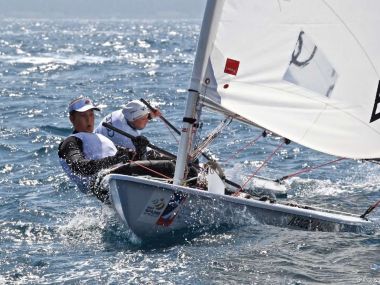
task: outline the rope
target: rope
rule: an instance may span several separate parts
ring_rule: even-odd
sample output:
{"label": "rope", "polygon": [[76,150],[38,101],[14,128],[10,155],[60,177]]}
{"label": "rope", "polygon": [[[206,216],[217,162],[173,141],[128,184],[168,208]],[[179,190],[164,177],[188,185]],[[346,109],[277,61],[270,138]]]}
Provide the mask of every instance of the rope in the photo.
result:
{"label": "rope", "polygon": [[257,137],[253,140],[249,142],[245,145],[236,151],[235,154],[233,154],[225,160],[223,161],[226,162],[232,159],[235,159],[239,153],[240,154],[243,150],[245,150],[250,146],[254,145],[261,137],[265,137],[266,136],[266,132],[265,131],[262,133]]}
{"label": "rope", "polygon": [[257,168],[255,172],[250,176],[249,176],[247,180],[241,187],[241,189],[237,192],[239,192],[244,189],[245,185],[255,176],[256,176],[260,169],[264,167],[267,163],[280,148],[285,144],[286,144],[286,141],[283,141],[267,158],[262,164],[261,166]]}
{"label": "rope", "polygon": [[163,117],[159,117],[161,121],[169,131],[170,133],[177,143],[178,144],[179,144],[179,140],[177,138],[174,134],[172,129],[170,127],[166,122],[166,121],[161,118]]}
{"label": "rope", "polygon": [[364,214],[361,215],[360,218],[366,219],[365,217],[371,212],[379,205],[380,205],[380,199],[379,201],[369,207],[364,213]]}
{"label": "rope", "polygon": [[[232,117],[228,116],[205,138],[198,146],[196,149],[194,149],[190,156],[192,158],[198,157],[199,154],[203,152],[203,151],[212,141],[216,139],[219,134],[220,133],[221,133],[224,128],[232,122]],[[228,119],[230,121],[227,123]]]}
{"label": "rope", "polygon": [[165,175],[161,173],[147,167],[138,163],[139,162],[134,161],[130,161],[131,165],[133,163],[141,167],[142,168],[147,170],[158,175],[167,179],[171,180],[172,178]]}
{"label": "rope", "polygon": [[296,172],[282,177],[282,178],[275,180],[277,182],[281,182],[287,179],[298,175],[304,173],[309,172],[318,168],[320,168],[324,166],[338,162],[347,158],[339,158],[334,160],[317,166],[309,168],[306,168]]}

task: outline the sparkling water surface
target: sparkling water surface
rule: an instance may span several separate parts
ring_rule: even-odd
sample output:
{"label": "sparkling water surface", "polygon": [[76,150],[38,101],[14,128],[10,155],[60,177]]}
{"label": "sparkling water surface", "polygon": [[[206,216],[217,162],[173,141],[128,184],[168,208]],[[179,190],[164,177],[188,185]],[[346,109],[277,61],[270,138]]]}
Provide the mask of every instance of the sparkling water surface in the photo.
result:
{"label": "sparkling water surface", "polygon": [[[233,214],[234,225],[213,228],[193,235],[186,233],[186,238],[147,244],[142,243],[117,218],[112,209],[90,196],[83,195],[69,182],[60,167],[57,155],[57,146],[71,131],[66,111],[67,103],[80,95],[89,96],[104,109],[97,115],[97,122],[108,113],[119,108],[129,100],[145,98],[160,107],[165,117],[180,128],[201,20],[165,21],[59,21],[35,20],[0,20],[0,284],[248,284],[380,284],[380,239],[378,227],[371,233],[314,233],[280,228],[258,224],[252,217],[239,213]],[[372,164],[346,160],[288,180],[289,199],[302,203],[362,214],[370,204],[379,200],[380,166]],[[271,136],[260,140],[257,144],[231,158],[237,150],[258,136],[261,131],[233,121],[209,150],[223,163],[229,179],[242,183],[281,142]],[[317,165],[335,159],[292,143],[282,148],[259,174],[275,179],[299,170],[303,167]],[[177,141],[161,121],[153,121],[144,132],[152,143],[176,153]],[[223,118],[205,111],[202,137]],[[376,211],[369,216],[378,224],[380,213]]]}

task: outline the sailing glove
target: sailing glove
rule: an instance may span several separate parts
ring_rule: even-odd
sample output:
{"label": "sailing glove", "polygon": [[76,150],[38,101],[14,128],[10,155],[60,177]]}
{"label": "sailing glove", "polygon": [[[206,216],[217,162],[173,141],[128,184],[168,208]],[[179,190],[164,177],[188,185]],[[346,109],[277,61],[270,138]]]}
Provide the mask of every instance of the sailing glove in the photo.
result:
{"label": "sailing glove", "polygon": [[146,147],[150,144],[148,139],[144,136],[138,136],[133,139],[132,140],[133,143],[136,149],[136,151],[140,156],[146,153]]}
{"label": "sailing glove", "polygon": [[142,136],[138,136],[133,139],[132,140],[132,141],[136,148],[140,147],[144,147],[148,146],[150,142],[149,141],[146,137],[141,135]]}
{"label": "sailing glove", "polygon": [[117,147],[117,153],[115,155],[117,158],[119,162],[125,163],[133,159],[134,153],[132,150],[125,148],[121,147]]}

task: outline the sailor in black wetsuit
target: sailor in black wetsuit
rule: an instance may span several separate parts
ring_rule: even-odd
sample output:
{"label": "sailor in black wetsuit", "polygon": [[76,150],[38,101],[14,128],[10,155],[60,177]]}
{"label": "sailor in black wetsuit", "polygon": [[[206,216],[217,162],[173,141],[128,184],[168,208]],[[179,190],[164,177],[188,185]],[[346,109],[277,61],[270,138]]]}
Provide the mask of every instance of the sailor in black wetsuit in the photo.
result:
{"label": "sailor in black wetsuit", "polygon": [[[98,174],[105,170],[109,173],[116,173],[130,175],[145,175],[158,176],[153,172],[147,171],[148,168],[173,178],[175,165],[172,161],[139,161],[139,165],[131,163],[131,160],[140,160],[141,154],[132,150],[121,147],[116,147],[111,140],[100,134],[93,133],[95,120],[94,115],[94,110],[100,110],[95,107],[89,98],[80,97],[70,102],[68,110],[70,115],[69,117],[75,131],[60,144],[58,153],[62,167],[72,181],[76,183],[80,190],[85,193],[93,193],[102,201],[107,201],[108,197],[107,189],[97,187]],[[142,149],[143,147],[139,146],[135,149]],[[146,166],[145,168],[138,165]]]}

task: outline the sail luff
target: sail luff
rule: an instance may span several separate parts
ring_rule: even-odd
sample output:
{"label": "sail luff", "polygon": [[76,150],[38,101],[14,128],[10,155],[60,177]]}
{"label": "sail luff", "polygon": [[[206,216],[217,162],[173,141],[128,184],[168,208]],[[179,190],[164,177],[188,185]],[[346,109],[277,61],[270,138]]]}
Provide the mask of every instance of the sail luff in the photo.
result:
{"label": "sail luff", "polygon": [[207,62],[213,43],[213,37],[215,37],[215,32],[218,22],[221,8],[224,4],[224,0],[208,0],[205,11],[196,53],[190,85],[182,127],[175,171],[173,182],[176,185],[182,184],[184,178],[186,165],[188,161],[188,157],[192,146],[191,147],[192,138],[195,132],[195,128],[193,128],[197,118],[196,109],[199,99],[199,93],[202,79],[206,69]]}
{"label": "sail luff", "polygon": [[211,50],[213,47],[216,31],[218,27],[220,18],[220,14],[226,0],[208,0],[207,3],[201,29],[200,36],[198,41],[197,50],[194,63],[190,84],[190,89],[200,92],[201,82],[203,80],[207,67],[207,62],[209,58]]}

